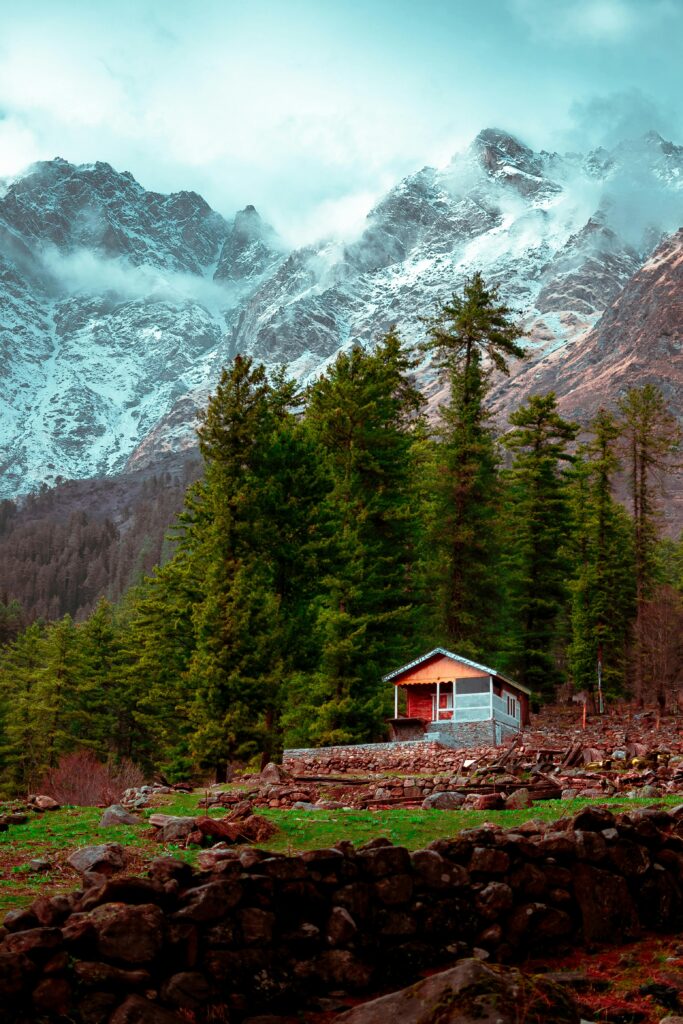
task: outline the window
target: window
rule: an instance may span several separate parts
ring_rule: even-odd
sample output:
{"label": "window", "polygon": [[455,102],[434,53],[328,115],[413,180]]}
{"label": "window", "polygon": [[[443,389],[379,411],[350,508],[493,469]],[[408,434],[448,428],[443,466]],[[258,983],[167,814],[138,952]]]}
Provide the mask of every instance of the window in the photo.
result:
{"label": "window", "polygon": [[474,678],[457,679],[456,683],[456,694],[461,695],[488,694],[490,690],[490,682],[488,678],[483,678],[478,677]]}
{"label": "window", "polygon": [[506,710],[508,715],[514,718],[518,718],[518,702],[516,698],[506,694]]}

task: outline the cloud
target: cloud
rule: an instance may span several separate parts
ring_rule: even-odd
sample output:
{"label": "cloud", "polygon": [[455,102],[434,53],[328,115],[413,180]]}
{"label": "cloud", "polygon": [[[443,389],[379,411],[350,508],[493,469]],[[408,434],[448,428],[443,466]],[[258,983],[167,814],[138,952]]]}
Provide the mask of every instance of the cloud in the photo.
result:
{"label": "cloud", "polygon": [[575,147],[584,149],[602,146],[609,148],[622,141],[637,138],[650,131],[655,131],[674,140],[678,129],[677,112],[639,90],[634,88],[605,95],[595,95],[573,103],[570,108],[570,127],[567,133],[567,143]]}
{"label": "cloud", "polygon": [[22,170],[39,158],[40,148],[33,132],[19,120],[12,116],[0,115],[0,177],[10,176]]}
{"label": "cloud", "polygon": [[86,249],[65,254],[49,246],[42,253],[43,266],[58,288],[70,294],[102,295],[110,294],[120,301],[143,300],[153,302],[169,301],[173,303],[196,302],[216,314],[237,304],[245,286],[220,284],[196,275],[163,269],[146,264],[134,265],[121,260],[103,258]]}
{"label": "cloud", "polygon": [[627,42],[641,33],[655,29],[663,22],[677,18],[680,14],[672,0],[650,0],[646,3],[635,0],[551,0],[511,0],[511,9],[518,16],[523,19],[536,38],[546,41],[564,42],[569,41],[618,45]]}

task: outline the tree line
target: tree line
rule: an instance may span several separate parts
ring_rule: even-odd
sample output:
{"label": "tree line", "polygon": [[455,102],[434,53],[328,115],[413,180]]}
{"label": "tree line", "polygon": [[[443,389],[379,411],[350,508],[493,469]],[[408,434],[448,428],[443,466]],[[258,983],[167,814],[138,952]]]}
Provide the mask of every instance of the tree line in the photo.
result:
{"label": "tree line", "polygon": [[[272,759],[283,748],[381,739],[392,699],[380,676],[434,646],[443,646],[509,674],[546,701],[563,681],[593,694],[600,660],[605,697],[665,700],[679,682],[683,578],[683,545],[659,538],[660,477],[674,464],[680,437],[676,422],[655,386],[633,389],[618,400],[616,413],[601,409],[580,438],[578,425],[561,417],[554,393],[532,396],[515,410],[504,433],[494,430],[489,402],[491,372],[507,373],[509,360],[523,357],[519,327],[497,293],[475,274],[427,326],[424,344],[412,350],[393,329],[370,351],[357,344],[346,349],[304,393],[288,378],[239,355],[224,372],[197,429],[204,476],[189,488],[173,530],[173,556],[114,606],[105,600],[78,626],[68,616],[44,626],[36,622],[5,647],[0,660],[0,756],[8,789],[30,786],[66,752],[85,747],[103,757],[128,758],[175,778],[202,771],[223,779],[229,763]],[[428,353],[447,388],[435,425],[428,417],[414,371]],[[614,498],[617,479],[628,484],[629,508]]]}

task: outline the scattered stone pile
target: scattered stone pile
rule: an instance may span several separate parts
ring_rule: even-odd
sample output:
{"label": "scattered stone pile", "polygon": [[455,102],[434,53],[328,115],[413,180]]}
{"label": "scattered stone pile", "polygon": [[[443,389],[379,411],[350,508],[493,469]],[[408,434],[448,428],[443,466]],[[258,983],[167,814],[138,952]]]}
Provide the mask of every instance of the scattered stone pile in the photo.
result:
{"label": "scattered stone pile", "polygon": [[7,1022],[54,1021],[65,1016],[78,1024],[178,1024],[187,1010],[200,1022],[221,1019],[237,1024],[254,1014],[320,1007],[331,994],[366,994],[415,979],[423,968],[451,963],[479,948],[499,962],[513,961],[520,953],[562,951],[577,943],[622,942],[639,935],[641,929],[674,930],[683,925],[683,805],[669,812],[649,807],[616,817],[604,808],[591,807],[549,826],[534,820],[512,831],[482,826],[413,853],[379,838],[357,850],[349,841],[291,858],[255,849],[205,850],[201,871],[169,856],[155,859],[146,878],[118,875],[100,851],[70,858],[82,875],[82,888],[70,895],[36,899],[29,909],[9,912],[0,933],[0,1019]]}
{"label": "scattered stone pile", "polygon": [[151,805],[154,801],[154,797],[161,795],[167,795],[176,792],[191,792],[193,787],[188,783],[180,783],[173,786],[157,782],[127,789],[122,796],[120,802],[126,809],[131,810],[143,809]]}
{"label": "scattered stone pile", "polygon": [[[505,747],[482,746],[461,751],[425,743],[374,744],[285,752],[284,767],[301,791],[315,779],[320,800],[320,787],[329,779],[329,786],[362,773],[373,778],[380,795],[373,799],[417,799],[420,788],[422,799],[442,789],[472,795],[486,787],[504,796],[535,781],[537,800],[553,796],[597,798],[615,794],[651,797],[679,791],[683,785],[683,716],[660,716],[654,711],[637,711],[624,708],[611,715],[589,717],[583,729],[581,709],[555,706],[532,717],[532,725]],[[372,793],[347,793],[343,803],[353,806],[372,806]],[[403,773],[417,776],[405,789],[401,798],[396,776]],[[270,806],[288,806],[286,794],[270,793],[270,800],[286,800]],[[258,801],[264,794],[254,793]]]}
{"label": "scattered stone pile", "polygon": [[183,843],[187,845],[205,845],[218,842],[227,843],[242,843],[265,842],[278,831],[277,826],[262,816],[254,814],[250,801],[241,800],[234,808],[230,814],[222,818],[212,818],[205,816],[173,816],[160,813],[151,814],[149,823],[155,831],[154,837],[157,841],[167,843]]}
{"label": "scattered stone pile", "polygon": [[466,769],[457,774],[444,773],[428,776],[413,776],[379,775],[365,779],[354,777],[323,777],[313,781],[294,777],[282,766],[269,764],[260,775],[250,778],[247,785],[237,790],[215,791],[200,801],[200,806],[235,808],[247,799],[255,805],[273,808],[290,808],[315,811],[344,808],[384,808],[394,806],[419,806],[446,809],[465,807],[483,810],[530,806],[533,800],[559,798],[561,792],[559,786],[540,772],[528,782],[509,774],[495,774],[489,782],[470,778]]}

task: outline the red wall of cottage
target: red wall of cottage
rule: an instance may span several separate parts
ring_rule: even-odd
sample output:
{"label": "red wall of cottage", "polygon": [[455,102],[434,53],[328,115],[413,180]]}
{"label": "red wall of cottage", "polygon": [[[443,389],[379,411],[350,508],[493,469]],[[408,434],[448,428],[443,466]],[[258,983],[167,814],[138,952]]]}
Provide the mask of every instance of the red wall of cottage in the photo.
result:
{"label": "red wall of cottage", "polygon": [[421,685],[413,687],[407,687],[407,717],[418,718],[428,722],[432,719],[432,696],[436,691],[436,685]]}

